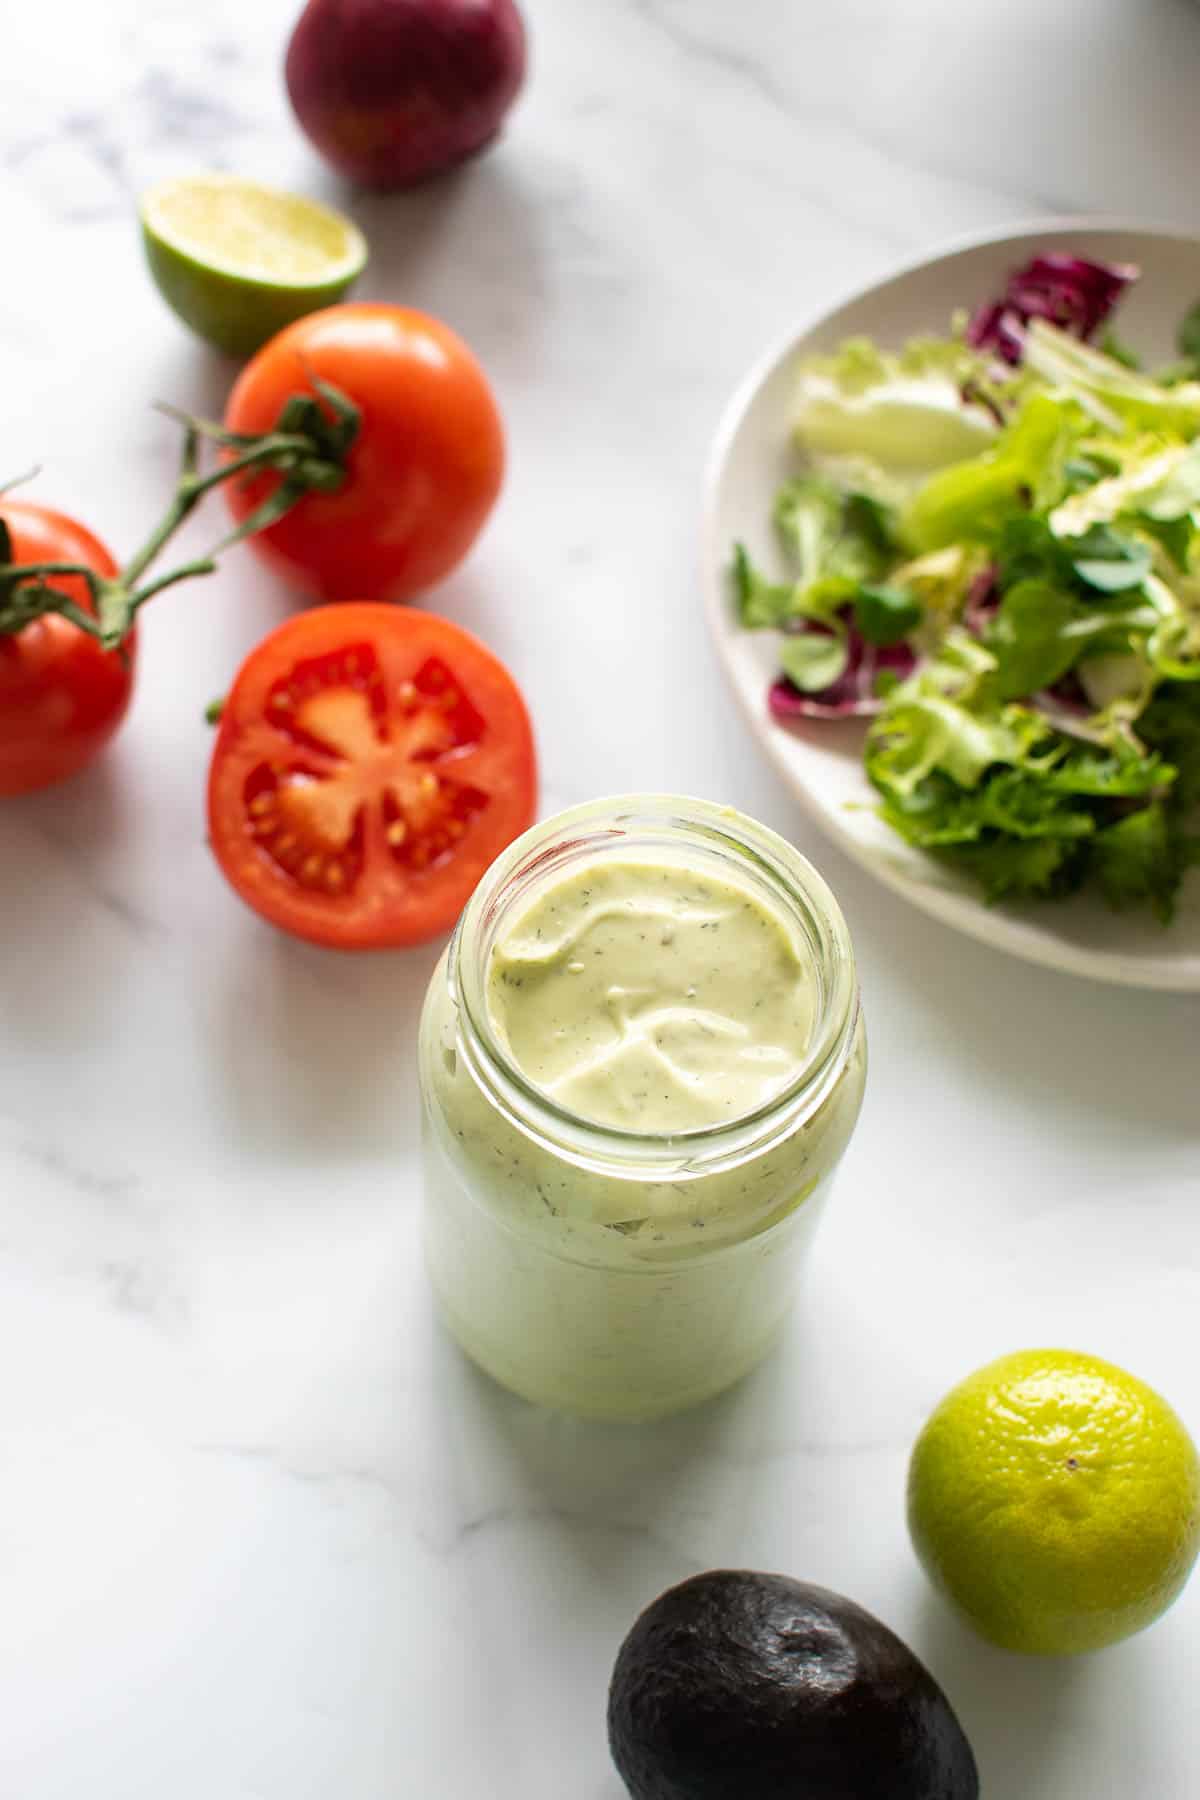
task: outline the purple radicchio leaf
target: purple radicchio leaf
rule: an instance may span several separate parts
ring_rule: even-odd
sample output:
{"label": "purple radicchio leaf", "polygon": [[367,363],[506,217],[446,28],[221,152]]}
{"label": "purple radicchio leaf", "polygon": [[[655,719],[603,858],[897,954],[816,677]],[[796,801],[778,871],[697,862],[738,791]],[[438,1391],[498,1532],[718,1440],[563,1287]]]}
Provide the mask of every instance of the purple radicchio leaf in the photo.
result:
{"label": "purple radicchio leaf", "polygon": [[[828,719],[874,715],[882,710],[884,700],[875,693],[876,678],[885,671],[900,680],[911,674],[917,663],[916,653],[905,641],[885,649],[870,644],[854,626],[850,607],[841,614],[846,627],[849,656],[846,669],[835,683],[816,693],[804,693],[783,675],[769,689],[768,704],[772,717],[785,722],[801,718]],[[828,626],[806,621],[803,629],[824,635],[831,635]]]}
{"label": "purple radicchio leaf", "polygon": [[973,348],[994,350],[1007,364],[1020,364],[1024,349],[1024,329],[1030,320],[1040,318],[1086,342],[1117,305],[1127,286],[1138,277],[1139,271],[1134,265],[1105,263],[1058,252],[1037,256],[1010,276],[1003,298],[979,306],[967,326],[966,340]]}

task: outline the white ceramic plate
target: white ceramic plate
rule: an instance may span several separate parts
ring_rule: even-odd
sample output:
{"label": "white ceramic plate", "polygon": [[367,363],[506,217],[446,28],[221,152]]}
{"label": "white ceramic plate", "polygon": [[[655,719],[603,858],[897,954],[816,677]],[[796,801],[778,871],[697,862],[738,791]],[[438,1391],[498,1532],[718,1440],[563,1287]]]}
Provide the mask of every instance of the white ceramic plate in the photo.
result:
{"label": "white ceramic plate", "polygon": [[1084,895],[1058,904],[986,907],[970,884],[903,842],[876,818],[860,755],[865,726],[857,720],[780,725],[769,716],[765,697],[777,667],[775,633],[742,631],[735,620],[729,584],[730,545],[740,538],[768,570],[783,572],[769,522],[774,493],[796,461],[790,438],[794,412],[794,365],[799,354],[833,347],[846,337],[864,333],[892,347],[914,333],[944,330],[955,308],[968,307],[1003,290],[1006,274],[1037,252],[1061,247],[1102,259],[1137,263],[1144,273],[1120,307],[1120,333],[1152,360],[1174,356],[1174,331],[1183,312],[1200,296],[1200,240],[1187,235],[1075,220],[976,241],[904,270],[802,326],[757,364],[732,400],[718,433],[709,470],[703,530],[709,618],[718,653],[759,742],[817,821],[848,853],[894,890],[948,925],[1033,962],[1125,985],[1179,991],[1200,991],[1200,870],[1190,873],[1175,921],[1166,930],[1151,918],[1113,913],[1100,901]]}

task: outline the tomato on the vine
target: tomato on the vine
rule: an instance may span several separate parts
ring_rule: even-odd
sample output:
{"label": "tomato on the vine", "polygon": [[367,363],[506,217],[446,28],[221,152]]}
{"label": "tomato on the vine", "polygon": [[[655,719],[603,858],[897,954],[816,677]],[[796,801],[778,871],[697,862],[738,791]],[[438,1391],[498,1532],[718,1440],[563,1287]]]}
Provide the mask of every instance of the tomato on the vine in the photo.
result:
{"label": "tomato on the vine", "polygon": [[353,602],[303,612],[278,627],[247,657],[224,704],[210,770],[208,800],[210,838],[221,869],[240,896],[266,919],[296,936],[341,949],[393,948],[422,941],[450,928],[490,862],[535,818],[536,756],[526,704],[508,671],[479,640],[442,618],[385,604]]}
{"label": "tomato on the vine", "polygon": [[[0,797],[21,793],[62,781],[87,765],[115,732],[127,709],[133,686],[136,642],[131,634],[119,650],[107,650],[70,619],[51,611],[14,632],[0,633]],[[105,546],[78,521],[37,503],[0,496],[0,518],[7,528],[13,564],[68,562],[83,565],[105,579],[117,576],[117,565]],[[54,575],[47,582],[85,611],[93,611],[87,585],[80,576]]]}
{"label": "tomato on the vine", "polygon": [[[346,475],[335,491],[305,493],[288,512],[248,541],[291,582],[319,600],[407,600],[425,591],[453,569],[470,549],[499,493],[505,464],[501,420],[487,379],[471,351],[447,326],[423,313],[388,304],[352,303],[321,310],[287,327],[259,351],[242,372],[231,393],[224,420],[227,431],[255,436],[271,432],[292,395],[313,393],[315,379],[338,389],[359,410],[359,428],[346,460]],[[274,470],[234,479],[225,489],[235,518],[240,524],[277,490],[283,477]]]}

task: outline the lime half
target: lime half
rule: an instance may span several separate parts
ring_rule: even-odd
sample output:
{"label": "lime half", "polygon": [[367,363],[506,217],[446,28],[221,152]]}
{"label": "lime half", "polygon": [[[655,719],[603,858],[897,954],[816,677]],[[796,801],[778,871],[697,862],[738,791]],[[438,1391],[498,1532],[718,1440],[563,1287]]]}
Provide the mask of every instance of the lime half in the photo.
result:
{"label": "lime half", "polygon": [[367,243],[358,228],[339,212],[306,198],[282,192],[237,177],[213,173],[170,180],[152,187],[141,199],[140,216],[146,253],[157,287],[173,310],[198,335],[228,353],[248,356],[276,332],[302,315],[338,301],[361,273],[367,261]]}

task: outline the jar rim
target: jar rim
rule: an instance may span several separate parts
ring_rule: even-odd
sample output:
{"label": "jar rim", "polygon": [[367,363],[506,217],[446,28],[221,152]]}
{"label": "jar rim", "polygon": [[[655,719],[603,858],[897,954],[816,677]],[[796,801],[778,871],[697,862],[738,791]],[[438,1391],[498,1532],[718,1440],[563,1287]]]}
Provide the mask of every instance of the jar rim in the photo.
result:
{"label": "jar rim", "polygon": [[[643,1178],[674,1172],[695,1175],[763,1151],[818,1111],[848,1061],[858,1018],[858,983],[850,934],[834,893],[809,860],[778,834],[734,808],[699,799],[665,794],[626,794],[597,799],[560,812],[530,828],[491,864],[461,915],[448,951],[447,976],[459,1018],[461,1047],[474,1075],[516,1126],[545,1145],[613,1173],[613,1163],[632,1164]],[[553,863],[600,849],[643,849],[657,837],[659,843],[692,844],[711,856],[724,857],[765,885],[804,937],[820,991],[811,1043],[801,1071],[779,1093],[735,1119],[664,1134],[608,1125],[573,1112],[530,1081],[497,1037],[486,1002],[486,973],[499,922]]]}

